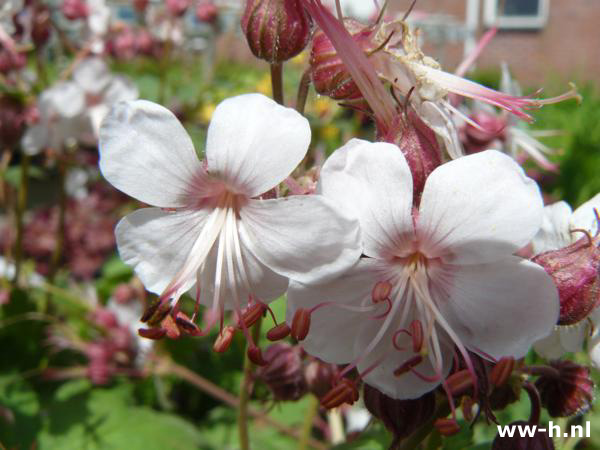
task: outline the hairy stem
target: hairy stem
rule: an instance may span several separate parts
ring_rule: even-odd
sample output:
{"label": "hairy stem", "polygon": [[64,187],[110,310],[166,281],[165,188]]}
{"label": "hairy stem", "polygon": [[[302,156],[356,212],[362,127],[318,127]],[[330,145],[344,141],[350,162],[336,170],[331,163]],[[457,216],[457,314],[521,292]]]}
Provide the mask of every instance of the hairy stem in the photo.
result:
{"label": "hairy stem", "polygon": [[272,63],[270,66],[273,99],[278,103],[282,105],[284,104],[283,81],[283,63]]}
{"label": "hairy stem", "polygon": [[15,271],[13,281],[14,285],[18,285],[22,266],[23,254],[23,241],[24,227],[23,218],[26,207],[28,195],[28,186],[30,155],[23,154],[21,162],[21,168],[19,186],[17,201],[15,212],[16,239],[14,252],[15,258]]}
{"label": "hairy stem", "polygon": [[310,75],[310,69],[307,69],[303,74],[300,82],[298,88],[297,98],[296,105],[296,109],[300,114],[304,115],[305,107],[309,90],[311,80]]}
{"label": "hairy stem", "polygon": [[[241,450],[249,450],[250,448],[248,429],[248,411],[250,395],[250,389],[252,382],[252,377],[254,368],[254,364],[250,360],[246,351],[244,358],[243,377],[240,388],[238,411],[238,431]],[[252,329],[252,341],[248,341],[246,350],[249,349],[252,342],[257,342],[260,334],[261,320],[258,320]]]}

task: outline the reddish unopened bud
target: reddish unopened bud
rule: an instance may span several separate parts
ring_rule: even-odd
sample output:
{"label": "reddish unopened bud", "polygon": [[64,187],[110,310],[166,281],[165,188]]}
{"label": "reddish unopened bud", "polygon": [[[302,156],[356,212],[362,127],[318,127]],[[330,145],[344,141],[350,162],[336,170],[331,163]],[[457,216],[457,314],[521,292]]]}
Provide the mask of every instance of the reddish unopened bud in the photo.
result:
{"label": "reddish unopened bud", "polygon": [[151,328],[149,329],[141,328],[137,330],[140,336],[145,338],[154,340],[158,340],[162,338],[166,335],[166,330],[162,328]]}
{"label": "reddish unopened bud", "polygon": [[449,418],[442,418],[435,420],[434,425],[438,432],[443,436],[451,436],[456,434],[460,431],[460,427],[455,419]]}
{"label": "reddish unopened bud", "polygon": [[7,74],[15,70],[19,70],[26,66],[27,61],[25,53],[16,51],[12,51],[0,44],[0,73]]}
{"label": "reddish unopened bud", "polygon": [[[335,100],[357,100],[363,97],[360,90],[353,80],[347,68],[327,35],[322,31],[318,29],[313,38],[310,61],[311,73],[313,84],[317,93],[328,96]],[[376,49],[377,45],[374,40],[375,30],[366,26],[355,20],[345,18],[344,23],[347,30],[358,45],[367,54]]]}
{"label": "reddish unopened bud", "polygon": [[498,361],[492,369],[489,374],[489,380],[493,385],[497,387],[502,386],[508,381],[514,369],[515,365],[515,359],[512,357],[503,357]]}
{"label": "reddish unopened bud", "polygon": [[492,444],[492,450],[554,450],[555,447],[552,439],[546,431],[542,432],[538,430],[543,427],[538,427],[534,431],[535,434],[531,437],[530,436],[522,437],[518,431],[518,430],[531,425],[531,424],[525,421],[516,421],[506,426],[509,427],[513,427],[517,430],[512,437],[506,436],[501,437],[497,434]]}
{"label": "reddish unopened bud", "polygon": [[135,297],[135,288],[128,283],[121,283],[115,288],[113,296],[118,303],[125,304],[134,299]]}
{"label": "reddish unopened bud", "polygon": [[242,322],[246,328],[248,328],[255,324],[262,316],[266,309],[265,305],[261,303],[256,303],[248,308],[243,312],[240,320],[238,320],[238,328],[243,328]]}
{"label": "reddish unopened bud", "polygon": [[33,10],[32,21],[31,36],[32,40],[37,47],[39,47],[46,43],[50,36],[51,28],[51,18],[49,9],[41,3],[37,3]]}
{"label": "reddish unopened bud", "polygon": [[464,369],[450,375],[446,380],[447,386],[449,390],[453,396],[458,397],[464,394],[473,387],[473,377],[470,371],[466,369]]}
{"label": "reddish unopened bud", "polygon": [[[417,399],[407,400],[398,400],[387,396],[376,389],[369,385],[364,385],[363,399],[365,406],[371,414],[381,420],[386,428],[394,435],[393,444],[412,434],[412,433],[430,420],[434,413],[436,404],[434,392],[430,392]],[[396,444],[389,447],[396,448]]]}
{"label": "reddish unopened bud", "polygon": [[294,347],[285,343],[279,343],[271,345],[267,348],[264,354],[264,358],[268,364],[264,367],[258,369],[256,373],[259,378],[266,383],[273,394],[276,400],[296,400],[303,396],[307,391],[307,386],[303,374],[301,354],[301,350],[298,346]]}
{"label": "reddish unopened bud", "polygon": [[310,39],[312,20],[302,5],[301,0],[247,0],[244,14],[241,20],[241,25],[252,53],[258,58],[265,60],[271,64],[284,62],[300,53],[307,45]]}
{"label": "reddish unopened bud", "polygon": [[341,379],[321,400],[321,404],[324,408],[329,409],[337,407],[345,403],[352,405],[359,397],[358,389],[353,381],[346,379]]}
{"label": "reddish unopened bud", "polygon": [[118,326],[117,316],[111,311],[105,308],[98,308],[92,312],[91,316],[91,320],[97,325],[101,327],[107,328],[113,328]]}
{"label": "reddish unopened bud", "polygon": [[411,358],[406,361],[399,367],[393,372],[394,376],[398,377],[408,372],[413,368],[420,364],[423,361],[423,357],[420,355],[415,355],[415,356]]}
{"label": "reddish unopened bud", "polygon": [[542,404],[547,410],[551,417],[567,417],[585,412],[591,407],[594,395],[594,383],[588,368],[567,360],[551,361],[550,366],[555,370],[549,370],[546,374],[542,374],[538,379],[535,384],[540,394]]}
{"label": "reddish unopened bud", "polygon": [[291,329],[291,336],[298,341],[304,340],[309,332],[311,319],[311,314],[309,310],[301,308],[296,311],[293,318]]}
{"label": "reddish unopened bud", "polygon": [[600,297],[600,281],[599,277],[600,263],[600,251],[598,247],[600,237],[584,236],[573,244],[558,250],[545,252],[534,257],[532,261],[542,266],[552,278],[558,290],[560,303],[559,325],[572,325],[586,318],[597,305]]}
{"label": "reddish unopened bud", "polygon": [[149,3],[149,0],[133,0],[133,6],[136,11],[140,13],[141,13],[145,11]]}
{"label": "reddish unopened bud", "polygon": [[460,132],[461,141],[467,153],[476,153],[488,149],[493,142],[497,140],[504,140],[507,123],[505,118],[488,112],[480,111],[471,115],[470,119],[480,127],[478,128],[468,122]]}
{"label": "reddish unopened bud", "polygon": [[248,357],[253,364],[260,366],[265,366],[267,365],[267,361],[263,358],[261,349],[258,346],[254,345],[250,345],[248,348],[247,353]]}
{"label": "reddish unopened bud", "polygon": [[269,330],[266,335],[267,339],[271,341],[277,341],[283,339],[288,336],[291,332],[291,330],[287,323],[282,323],[274,327]]}
{"label": "reddish unopened bud", "polygon": [[88,16],[89,12],[87,5],[84,0],[63,0],[61,7],[61,11],[66,18],[70,20],[76,20],[85,18]]}
{"label": "reddish unopened bud", "polygon": [[393,143],[399,147],[404,155],[410,168],[413,179],[413,201],[416,206],[420,199],[421,194],[425,185],[425,181],[431,172],[441,164],[441,151],[435,134],[418,116],[412,109],[403,114],[399,114],[395,124],[383,135],[379,137],[383,141]]}
{"label": "reddish unopened bud", "polygon": [[178,17],[183,16],[190,4],[190,0],[166,0],[166,4],[167,8],[172,15]]}
{"label": "reddish unopened bud", "polygon": [[234,336],[236,329],[232,326],[225,326],[219,334],[213,345],[213,349],[215,352],[222,353],[228,350],[230,346]]}
{"label": "reddish unopened bud", "polygon": [[207,0],[209,1],[201,1],[196,7],[196,18],[201,22],[209,23],[213,23],[217,20],[218,16],[218,9],[213,1]]}
{"label": "reddish unopened bud", "polygon": [[378,303],[383,301],[387,299],[391,292],[392,288],[392,284],[388,281],[379,281],[374,286],[371,294],[373,303]]}

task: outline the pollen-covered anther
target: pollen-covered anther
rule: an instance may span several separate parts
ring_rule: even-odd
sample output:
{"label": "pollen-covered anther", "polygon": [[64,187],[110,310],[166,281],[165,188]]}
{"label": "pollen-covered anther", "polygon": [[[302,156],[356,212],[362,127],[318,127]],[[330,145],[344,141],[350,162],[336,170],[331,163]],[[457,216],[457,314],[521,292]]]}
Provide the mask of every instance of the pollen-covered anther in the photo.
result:
{"label": "pollen-covered anther", "polygon": [[502,357],[498,362],[491,370],[489,375],[489,379],[492,384],[497,387],[503,386],[507,382],[511,375],[514,369],[515,365],[515,359],[512,357]]}
{"label": "pollen-covered anther", "polygon": [[387,299],[391,292],[392,288],[392,284],[388,281],[378,281],[374,286],[371,295],[373,303],[379,303]]}
{"label": "pollen-covered anther", "polygon": [[311,311],[303,308],[299,308],[295,313],[292,321],[291,332],[291,336],[298,341],[304,340],[309,332],[311,319]]}
{"label": "pollen-covered anther", "polygon": [[423,357],[420,355],[416,355],[406,361],[399,367],[394,371],[394,376],[398,377],[410,371],[417,366],[423,361]]}
{"label": "pollen-covered anther", "polygon": [[259,366],[266,366],[268,363],[263,357],[261,349],[257,346],[253,344],[249,346],[247,351],[247,355],[251,362]]}
{"label": "pollen-covered anther", "polygon": [[473,379],[472,375],[469,370],[465,369],[454,373],[446,379],[446,383],[447,387],[453,396],[458,397],[464,394],[473,387]]}
{"label": "pollen-covered anther", "polygon": [[441,435],[446,436],[451,436],[456,434],[460,431],[460,427],[455,419],[451,418],[440,418],[435,421],[434,425],[437,430]]}
{"label": "pollen-covered anther", "polygon": [[267,339],[271,341],[277,341],[283,339],[289,335],[290,335],[291,331],[290,327],[286,323],[282,323],[277,325],[269,330],[266,335]]}
{"label": "pollen-covered anther", "polygon": [[139,336],[149,339],[156,340],[158,340],[164,337],[166,333],[166,330],[162,328],[139,328],[138,331]]}
{"label": "pollen-covered anther", "polygon": [[213,349],[215,352],[222,353],[228,350],[230,346],[234,336],[236,329],[230,325],[223,328],[219,334],[213,345]]}
{"label": "pollen-covered anther", "polygon": [[243,312],[241,317],[238,321],[238,328],[249,328],[257,322],[263,315],[266,310],[266,306],[261,303],[256,303],[248,308]]}
{"label": "pollen-covered anther", "polygon": [[358,390],[354,382],[345,378],[339,381],[321,400],[321,404],[324,408],[329,409],[334,408],[343,404],[347,403],[351,405],[358,400],[359,396]]}

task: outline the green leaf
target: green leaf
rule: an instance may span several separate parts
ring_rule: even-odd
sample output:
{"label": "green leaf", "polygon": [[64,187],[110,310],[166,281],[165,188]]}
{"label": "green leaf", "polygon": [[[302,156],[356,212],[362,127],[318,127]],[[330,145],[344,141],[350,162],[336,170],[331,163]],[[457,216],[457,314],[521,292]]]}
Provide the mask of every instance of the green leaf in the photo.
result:
{"label": "green leaf", "polygon": [[35,393],[28,383],[17,374],[0,375],[0,440],[3,445],[9,447],[14,447],[31,448],[34,442],[37,433],[41,426],[41,420],[39,414],[39,404],[38,399]]}

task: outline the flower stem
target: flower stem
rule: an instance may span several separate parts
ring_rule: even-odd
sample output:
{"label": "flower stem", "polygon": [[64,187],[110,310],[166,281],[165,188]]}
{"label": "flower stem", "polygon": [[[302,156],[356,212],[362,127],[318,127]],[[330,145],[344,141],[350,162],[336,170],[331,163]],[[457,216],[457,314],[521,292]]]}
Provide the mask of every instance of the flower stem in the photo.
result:
{"label": "flower stem", "polygon": [[283,85],[283,63],[273,63],[270,65],[271,73],[271,78],[273,99],[278,103],[282,105],[284,104]]}
{"label": "flower stem", "polygon": [[298,450],[305,450],[308,448],[308,444],[313,426],[314,420],[319,410],[319,400],[313,395],[309,395],[309,403],[305,415],[305,419],[303,424],[301,437],[298,444]]}
{"label": "flower stem", "polygon": [[23,218],[26,207],[28,195],[28,186],[30,155],[23,154],[21,162],[21,168],[18,194],[15,214],[16,230],[15,257],[15,271],[13,281],[14,285],[18,285],[22,266],[23,254],[23,241],[24,227]]}
{"label": "flower stem", "polygon": [[49,283],[53,283],[62,257],[65,238],[65,221],[67,202],[67,196],[65,183],[66,179],[67,165],[66,159],[63,154],[58,160],[59,178],[59,209],[58,226],[56,230],[56,240],[54,250],[52,254],[50,268],[48,278]]}
{"label": "flower stem", "polygon": [[296,109],[300,114],[304,115],[305,107],[309,90],[311,80],[310,75],[310,69],[307,69],[303,74],[299,84],[298,89],[296,105]]}
{"label": "flower stem", "polygon": [[[241,450],[249,450],[250,446],[248,432],[248,406],[250,395],[250,389],[252,382],[252,378],[254,366],[246,351],[244,358],[243,377],[240,388],[238,411],[238,431]],[[261,323],[261,319],[259,319],[252,329],[252,341],[248,341],[246,349],[247,351],[252,342],[257,342],[260,334]]]}

